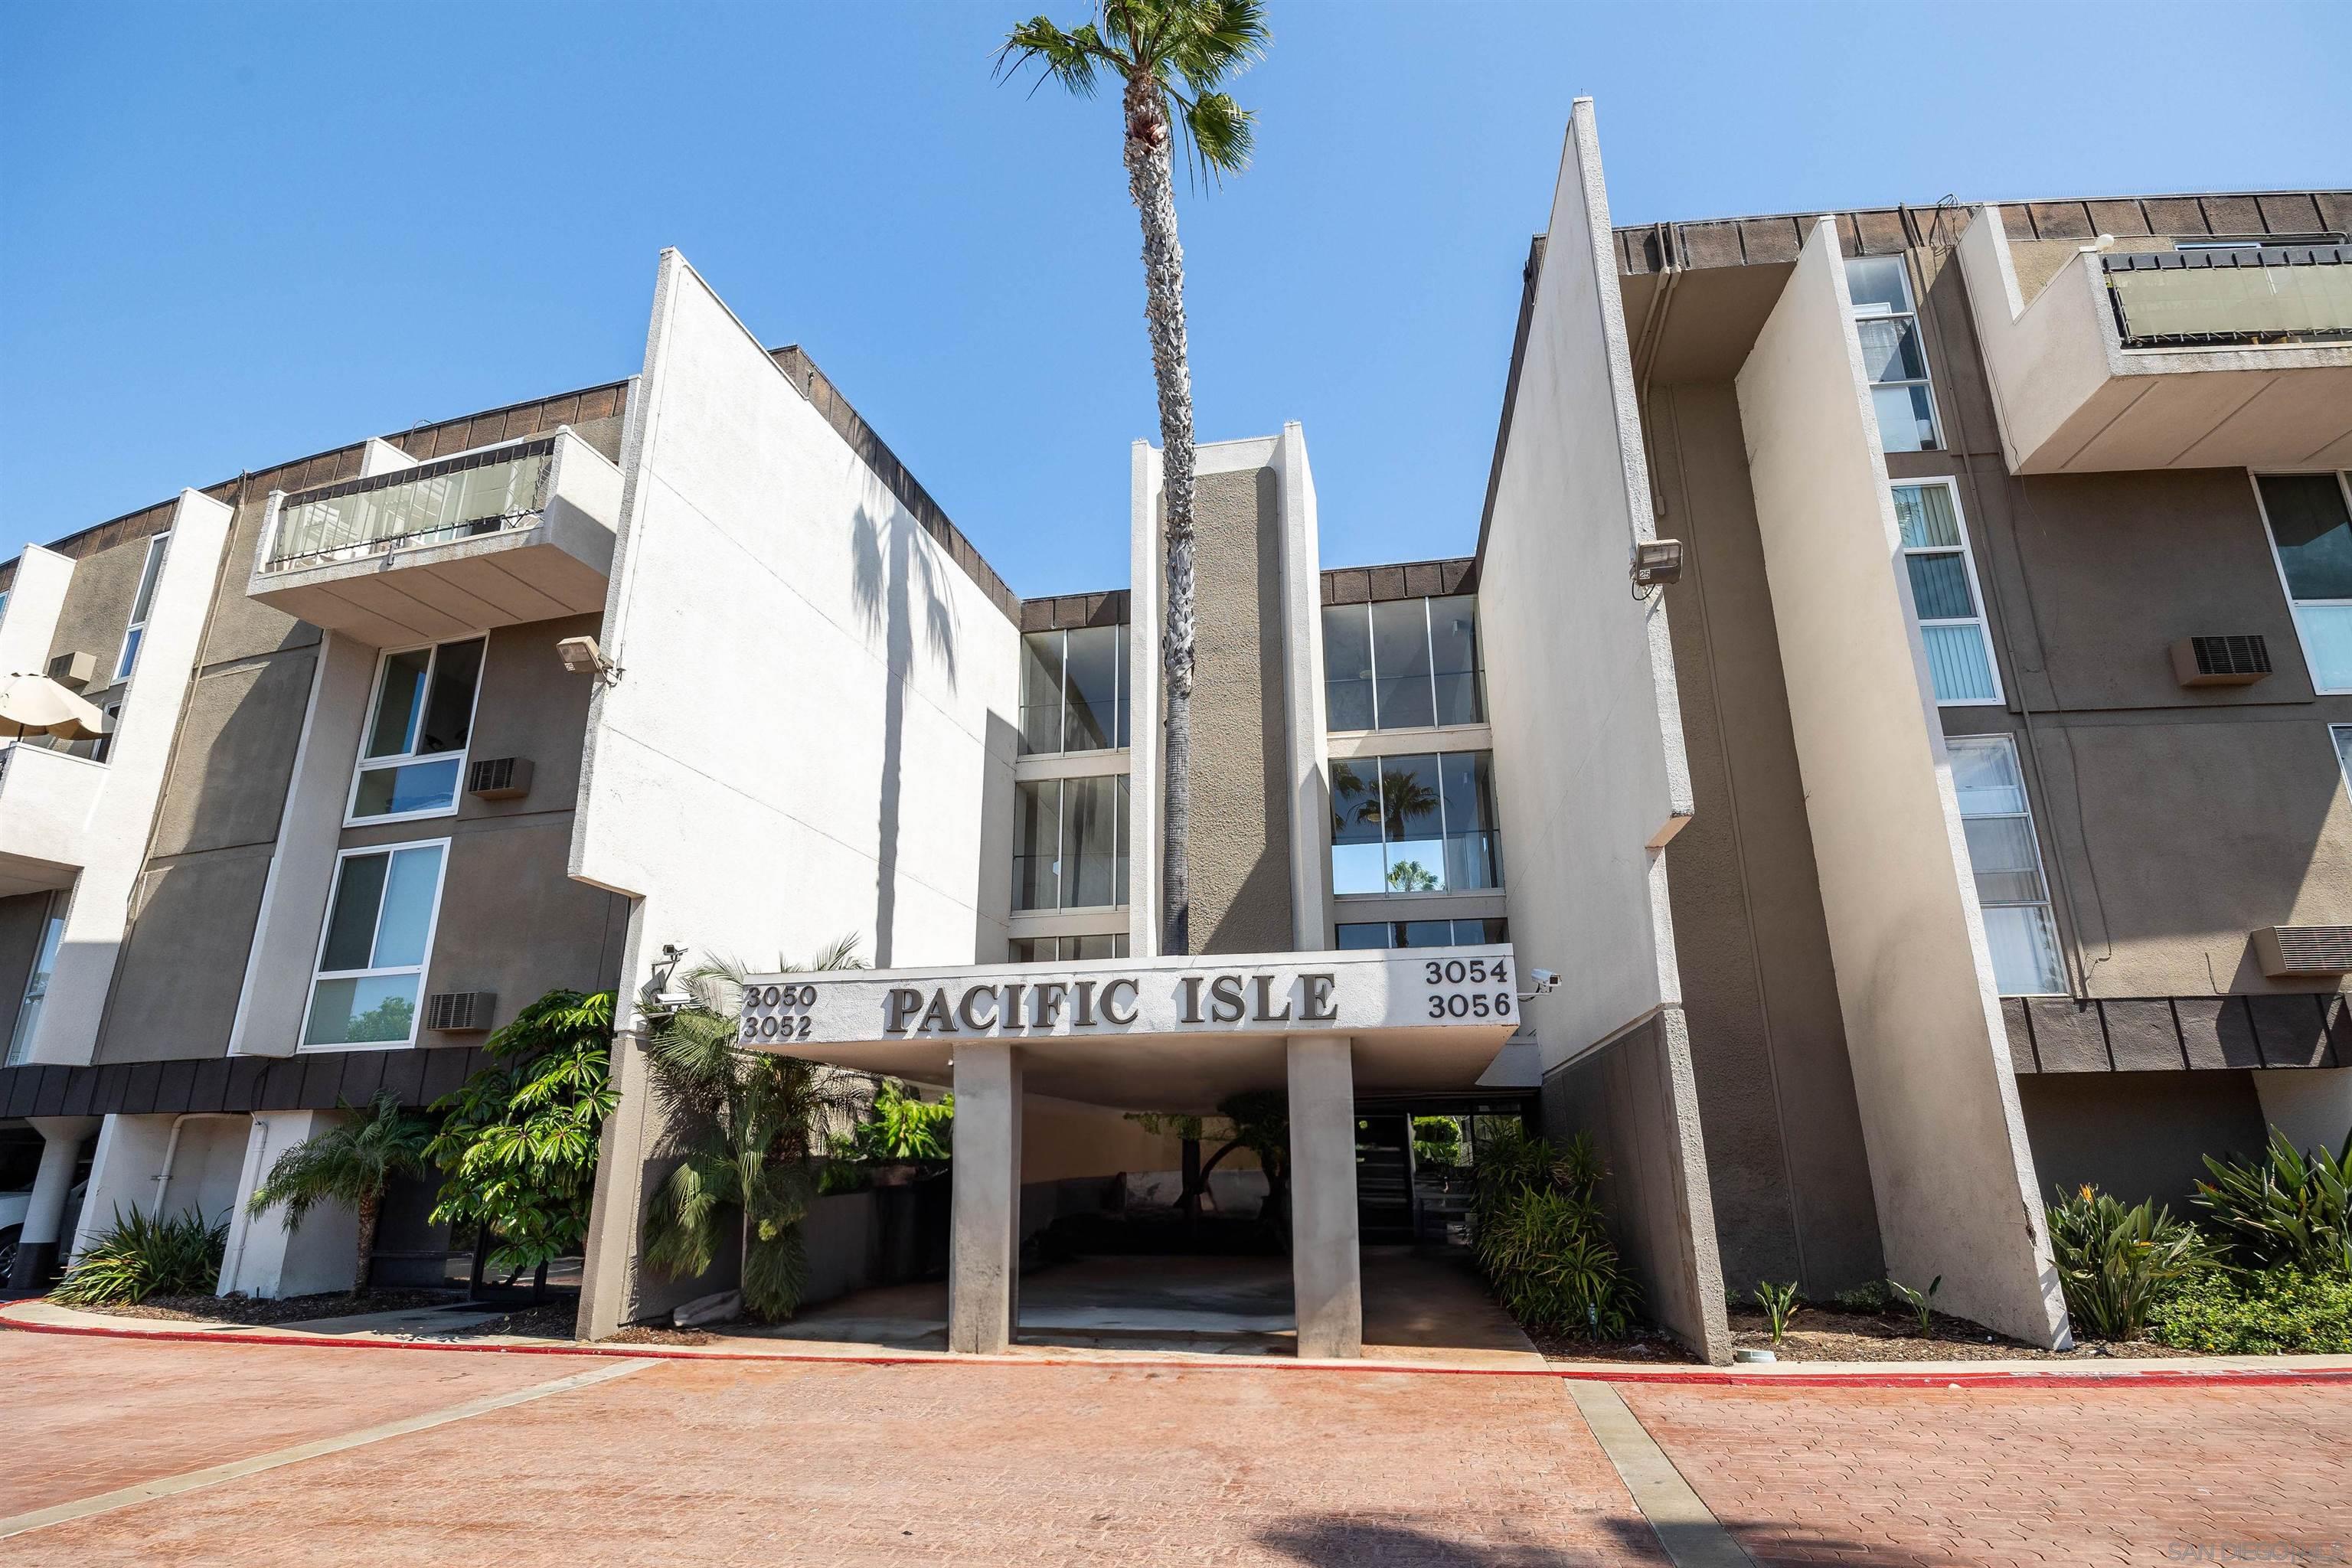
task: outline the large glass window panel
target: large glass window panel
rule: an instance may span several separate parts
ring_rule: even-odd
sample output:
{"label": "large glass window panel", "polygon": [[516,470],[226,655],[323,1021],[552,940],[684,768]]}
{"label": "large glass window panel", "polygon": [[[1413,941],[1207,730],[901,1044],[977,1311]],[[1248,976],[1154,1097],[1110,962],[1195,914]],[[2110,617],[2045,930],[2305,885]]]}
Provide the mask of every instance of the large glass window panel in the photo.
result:
{"label": "large glass window panel", "polygon": [[409,753],[423,708],[433,650],[422,648],[386,655],[365,757],[373,758]]}
{"label": "large glass window panel", "polygon": [[1906,557],[1917,616],[1924,621],[1974,618],[1977,611],[1965,559],[1958,552],[1910,553]]}
{"label": "large glass window panel", "polygon": [[1385,885],[1387,891],[1403,893],[1440,891],[1445,889],[1442,776],[1435,753],[1381,759],[1380,765],[1381,810],[1386,854]]}
{"label": "large glass window panel", "polygon": [[1444,886],[1450,890],[1469,890],[1502,885],[1494,829],[1495,818],[1490,752],[1445,753],[1440,758],[1443,784],[1445,844]]}
{"label": "large glass window panel", "polygon": [[393,855],[373,943],[371,967],[382,969],[424,964],[443,857],[443,848],[436,845],[400,850]]}
{"label": "large glass window panel", "polygon": [[1872,391],[1884,452],[1900,452],[1936,449],[1937,443],[1930,397],[1924,384],[1878,386]]}
{"label": "large glass window panel", "polygon": [[1378,760],[1374,759],[1334,760],[1330,764],[1332,801],[1332,861],[1335,893],[1379,893],[1385,888]]}
{"label": "large glass window panel", "polygon": [[1964,816],[2025,814],[2027,809],[2021,776],[2014,749],[2004,737],[1953,737],[1947,742],[1959,808]]}
{"label": "large glass window panel", "polygon": [[1065,655],[1066,708],[1063,750],[1074,752],[1107,749],[1116,743],[1118,677],[1116,626],[1076,628],[1067,632]]}
{"label": "large glass window panel", "polygon": [[1053,910],[1059,907],[1060,781],[1016,784],[1013,908],[1017,910]]}
{"label": "large glass window panel", "polygon": [[1113,776],[1062,780],[1063,906],[1070,908],[1106,907],[1117,902],[1117,861],[1122,858],[1123,841],[1118,831],[1118,779]]}
{"label": "large glass window panel", "polygon": [[1980,900],[1990,903],[2032,902],[2047,899],[2031,819],[2024,816],[2000,816],[1964,820],[1966,840]]}
{"label": "large glass window panel", "polygon": [[415,749],[420,754],[462,751],[467,743],[484,653],[483,639],[441,646],[435,653],[430,691]]}
{"label": "large glass window panel", "polygon": [[302,1041],[308,1047],[403,1043],[412,1037],[420,975],[344,977],[319,981]]}
{"label": "large glass window panel", "polygon": [[161,573],[168,555],[171,535],[167,532],[152,537],[145,555],[114,677],[117,681],[128,679],[134,671]]}
{"label": "large glass window panel", "polygon": [[1454,922],[1449,920],[1416,921],[1399,922],[1397,946],[1405,949],[1444,947],[1454,945]]}
{"label": "large glass window panel", "polygon": [[1507,941],[1507,921],[1500,918],[1457,920],[1454,921],[1454,939],[1456,945],[1482,945],[1499,944]]}
{"label": "large glass window panel", "polygon": [[1130,729],[1132,673],[1129,663],[1130,648],[1128,625],[1119,622],[1115,627],[1115,658],[1118,674],[1117,730],[1115,742],[1118,747],[1126,748],[1131,744]]}
{"label": "large glass window panel", "polygon": [[1857,315],[1906,313],[1912,309],[1906,262],[1898,256],[1849,258],[1844,264],[1853,308]]}
{"label": "large glass window panel", "polygon": [[1998,994],[2004,995],[2053,994],[2067,991],[2064,967],[2050,910],[2044,904],[1984,908],[1985,926]]}
{"label": "large glass window panel", "polygon": [[1990,703],[1998,694],[1982,626],[1969,624],[1923,626],[1921,630],[1936,700],[1940,703]]}
{"label": "large glass window panel", "polygon": [[1389,949],[1392,944],[1391,921],[1374,922],[1343,922],[1336,925],[1335,931],[1339,949],[1348,951]]}
{"label": "large glass window panel", "polygon": [[1055,631],[1025,634],[1023,640],[1022,670],[1021,751],[1024,754],[1057,752],[1060,748],[1061,702],[1064,633]]}
{"label": "large glass window panel", "polygon": [[353,817],[365,817],[448,809],[455,803],[461,763],[457,758],[427,763],[393,765],[368,770],[362,774],[354,798]]}
{"label": "large glass window panel", "polygon": [[1125,932],[1084,934],[1062,939],[1063,957],[1076,960],[1123,958],[1129,956],[1129,938]]}
{"label": "large glass window panel", "polygon": [[1957,510],[1953,504],[1951,488],[1941,484],[1893,486],[1893,497],[1903,544],[1906,549],[1959,547],[1962,542]]}
{"label": "large glass window panel", "polygon": [[57,959],[66,921],[66,894],[53,892],[49,898],[41,934],[27,976],[4,1063],[9,1068],[22,1065],[29,1054]]}
{"label": "large glass window panel", "polygon": [[1376,681],[1376,727],[1382,729],[1429,726],[1435,723],[1426,602],[1421,598],[1382,602],[1370,606],[1372,660]]}
{"label": "large glass window panel", "polygon": [[389,867],[388,853],[349,856],[342,860],[320,963],[322,973],[372,968],[376,922]]}
{"label": "large glass window panel", "polygon": [[2352,605],[2300,604],[2295,606],[2296,622],[2319,689],[2328,691],[2352,690]]}
{"label": "large glass window panel", "polygon": [[1878,320],[1863,319],[1856,325],[1866,376],[1874,384],[1926,380],[1926,366],[1919,349],[1916,322],[1908,317]]}
{"label": "large glass window panel", "polygon": [[2352,600],[2352,517],[2347,511],[2342,483],[2334,474],[2267,476],[2258,479],[2264,511],[2270,524],[2290,594],[2297,600]]}
{"label": "large glass window panel", "polygon": [[1327,705],[1327,729],[1337,731],[1370,730],[1374,726],[1372,662],[1369,605],[1328,606],[1322,610]]}
{"label": "large glass window panel", "polygon": [[1467,595],[1433,598],[1428,601],[1437,723],[1464,724],[1484,722],[1475,597]]}

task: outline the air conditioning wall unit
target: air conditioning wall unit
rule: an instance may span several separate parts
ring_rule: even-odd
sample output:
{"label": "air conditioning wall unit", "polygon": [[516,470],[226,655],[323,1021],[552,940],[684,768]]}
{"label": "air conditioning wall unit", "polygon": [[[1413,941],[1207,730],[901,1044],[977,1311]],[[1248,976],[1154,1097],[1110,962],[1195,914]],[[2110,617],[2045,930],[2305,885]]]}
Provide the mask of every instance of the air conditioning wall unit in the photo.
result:
{"label": "air conditioning wall unit", "polygon": [[483,758],[469,763],[467,792],[478,798],[492,800],[520,798],[529,793],[532,780],[533,763],[527,757]]}
{"label": "air conditioning wall unit", "polygon": [[484,991],[431,993],[427,998],[425,1027],[431,1030],[446,1033],[480,1033],[490,1029],[497,1005],[496,993]]}
{"label": "air conditioning wall unit", "polygon": [[2171,645],[2169,652],[2177,679],[2183,688],[2250,685],[2267,678],[2273,671],[2265,637],[2256,634],[2183,637]]}
{"label": "air conditioning wall unit", "polygon": [[47,678],[55,682],[79,689],[87,687],[93,679],[95,671],[95,658],[91,653],[81,651],[71,651],[57,655],[49,660],[47,668]]}
{"label": "air conditioning wall unit", "polygon": [[2266,975],[2274,978],[2337,976],[2352,972],[2352,925],[2315,925],[2307,926],[2274,926],[2256,929],[2252,934],[2255,951]]}

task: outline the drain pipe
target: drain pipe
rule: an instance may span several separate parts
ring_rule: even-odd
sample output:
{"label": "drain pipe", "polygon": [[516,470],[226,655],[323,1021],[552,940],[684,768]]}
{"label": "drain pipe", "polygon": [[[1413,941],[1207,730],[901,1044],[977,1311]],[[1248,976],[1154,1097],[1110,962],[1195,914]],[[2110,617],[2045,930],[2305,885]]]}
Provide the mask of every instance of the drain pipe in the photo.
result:
{"label": "drain pipe", "polygon": [[174,1118],[159,1174],[152,1178],[156,1184],[156,1191],[151,1211],[151,1219],[161,1220],[163,1203],[184,1123],[190,1120],[204,1119],[236,1120],[236,1113],[215,1113],[188,1112]]}
{"label": "drain pipe", "polygon": [[[226,1293],[236,1289],[241,1274],[242,1264],[254,1221],[241,1200],[232,1207],[233,1237],[226,1253],[222,1272],[215,1285],[216,1293]],[[267,1115],[257,1113],[250,1118],[251,1128],[240,1177],[240,1195],[249,1191],[261,1180],[260,1163],[266,1152],[270,1123]]]}

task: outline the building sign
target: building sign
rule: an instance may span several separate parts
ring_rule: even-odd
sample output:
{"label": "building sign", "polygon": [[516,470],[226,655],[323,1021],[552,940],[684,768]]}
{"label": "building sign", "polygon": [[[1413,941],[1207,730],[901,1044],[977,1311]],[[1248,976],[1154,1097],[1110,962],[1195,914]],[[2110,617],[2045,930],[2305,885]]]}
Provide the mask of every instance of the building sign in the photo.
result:
{"label": "building sign", "polygon": [[1474,1029],[1506,1037],[1520,1024],[1519,973],[1508,944],[1471,948],[1300,953],[873,972],[849,971],[754,976],[745,984],[740,1037],[746,1045],[822,1058],[829,1044],[949,1043],[957,1039],[1028,1040],[1201,1035],[1247,1037]]}

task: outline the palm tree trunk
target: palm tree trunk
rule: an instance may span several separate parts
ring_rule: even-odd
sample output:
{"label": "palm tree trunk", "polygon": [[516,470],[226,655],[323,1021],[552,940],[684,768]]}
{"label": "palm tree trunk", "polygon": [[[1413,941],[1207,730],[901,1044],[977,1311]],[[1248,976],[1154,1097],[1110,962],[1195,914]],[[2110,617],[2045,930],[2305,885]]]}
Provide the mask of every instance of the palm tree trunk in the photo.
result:
{"label": "palm tree trunk", "polygon": [[1124,95],[1126,123],[1124,159],[1141,224],[1147,281],[1147,318],[1157,385],[1163,460],[1166,598],[1162,638],[1165,721],[1161,873],[1163,952],[1177,956],[1188,952],[1190,702],[1193,672],[1195,458],[1185,316],[1182,297],[1182,258],[1172,193],[1171,136],[1159,84],[1149,73],[1130,78]]}
{"label": "palm tree trunk", "polygon": [[357,1205],[357,1265],[352,1294],[354,1298],[364,1295],[368,1289],[382,1198],[381,1193],[371,1193],[361,1199]]}

